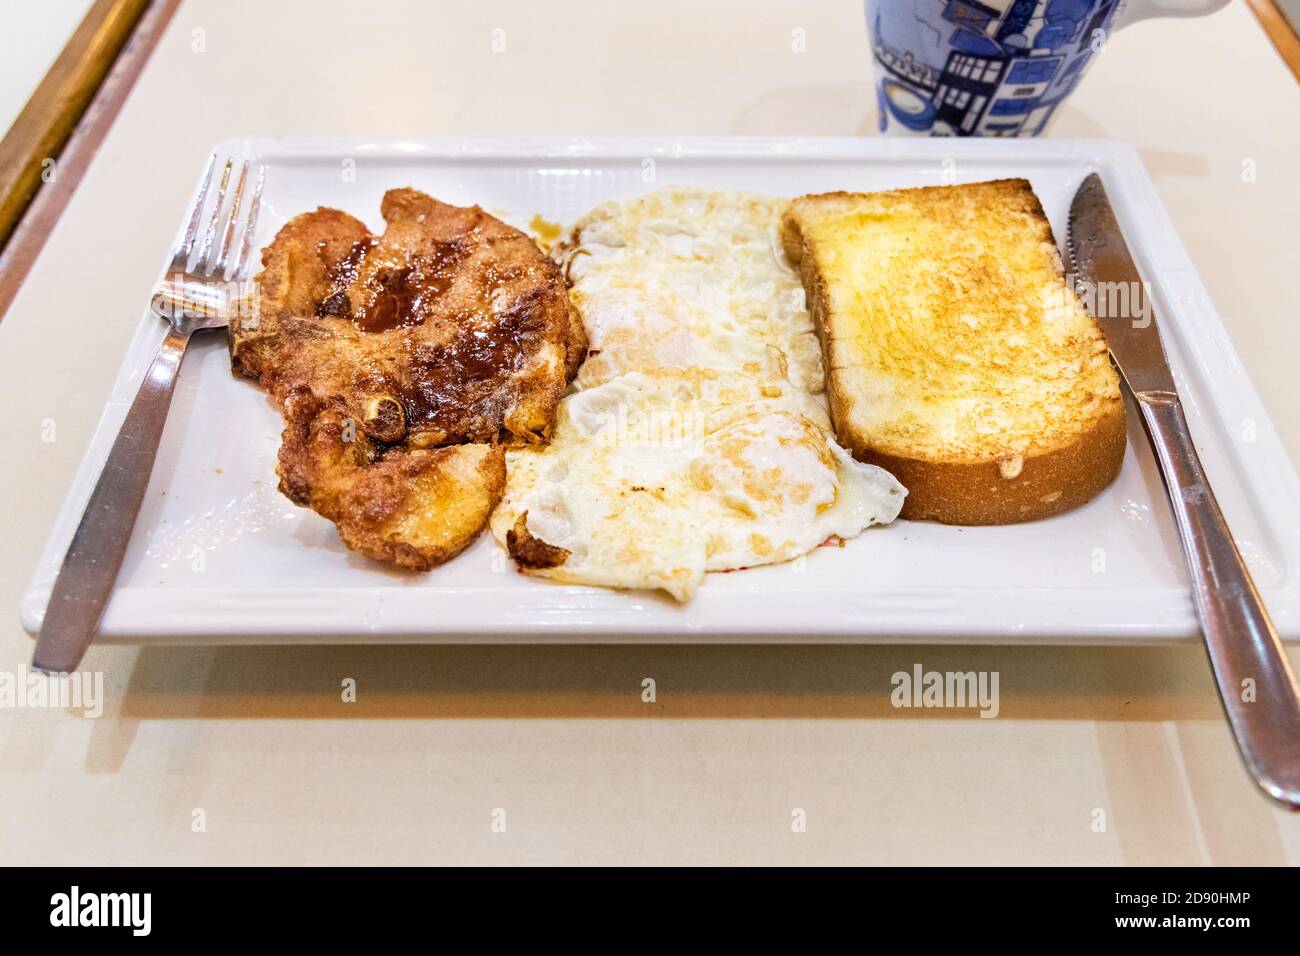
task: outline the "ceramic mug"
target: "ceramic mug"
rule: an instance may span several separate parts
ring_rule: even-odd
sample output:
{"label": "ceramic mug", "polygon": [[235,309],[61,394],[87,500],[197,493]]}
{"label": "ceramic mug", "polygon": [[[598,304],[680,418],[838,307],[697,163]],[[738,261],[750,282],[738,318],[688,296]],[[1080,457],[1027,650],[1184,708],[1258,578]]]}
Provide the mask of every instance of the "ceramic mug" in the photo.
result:
{"label": "ceramic mug", "polygon": [[1073,91],[1094,53],[1102,50],[1109,32],[1142,19],[1160,16],[1199,16],[1222,8],[1229,0],[866,0],[865,5],[874,56],[881,131],[898,134],[976,136],[1028,136],[1040,134],[1061,102]]}

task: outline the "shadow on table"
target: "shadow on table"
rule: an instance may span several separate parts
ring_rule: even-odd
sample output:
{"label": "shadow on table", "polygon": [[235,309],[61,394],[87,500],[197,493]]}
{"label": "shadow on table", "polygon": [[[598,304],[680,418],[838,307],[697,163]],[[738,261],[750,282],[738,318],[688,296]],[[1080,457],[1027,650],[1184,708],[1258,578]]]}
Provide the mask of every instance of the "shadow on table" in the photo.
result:
{"label": "shadow on table", "polygon": [[[1196,647],[1116,648],[897,646],[753,646],[422,646],[139,648],[117,716],[128,719],[239,718],[349,719],[384,718],[764,718],[978,719],[974,710],[895,708],[891,702],[895,673],[912,674],[918,663],[925,671],[997,673],[999,717],[1022,720],[1158,721],[1220,718],[1203,651]],[[355,681],[355,703],[344,701],[345,681]],[[647,701],[647,679],[653,680],[654,701]]]}

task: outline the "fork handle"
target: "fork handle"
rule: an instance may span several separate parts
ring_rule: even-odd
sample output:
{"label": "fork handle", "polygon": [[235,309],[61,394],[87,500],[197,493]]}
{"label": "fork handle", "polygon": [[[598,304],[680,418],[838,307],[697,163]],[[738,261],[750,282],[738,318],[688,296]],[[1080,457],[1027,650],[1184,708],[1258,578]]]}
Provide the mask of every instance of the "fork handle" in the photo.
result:
{"label": "fork handle", "polygon": [[122,425],[84,511],[52,589],[35,648],[33,667],[52,673],[74,671],[93,640],[117,578],[148,483],[174,391],[176,379],[190,336],[172,327],[161,343]]}
{"label": "fork handle", "polygon": [[1191,577],[1192,591],[1219,694],[1244,761],[1260,786],[1272,797],[1292,809],[1300,809],[1300,694],[1283,648],[1211,490],[1194,447],[1179,398],[1175,392],[1155,390],[1135,394],[1169,495]]}

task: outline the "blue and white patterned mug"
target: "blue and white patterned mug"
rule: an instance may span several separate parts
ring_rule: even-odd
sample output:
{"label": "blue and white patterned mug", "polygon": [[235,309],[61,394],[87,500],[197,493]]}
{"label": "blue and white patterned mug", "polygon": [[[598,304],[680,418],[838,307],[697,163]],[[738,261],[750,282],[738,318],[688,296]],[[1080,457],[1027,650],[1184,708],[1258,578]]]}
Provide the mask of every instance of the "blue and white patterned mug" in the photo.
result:
{"label": "blue and white patterned mug", "polygon": [[1061,102],[1073,91],[1094,53],[1102,50],[1109,31],[1153,16],[1198,16],[1222,8],[1229,0],[866,0],[865,5],[875,62],[881,131],[900,134],[978,136],[1027,136],[1040,134]]}

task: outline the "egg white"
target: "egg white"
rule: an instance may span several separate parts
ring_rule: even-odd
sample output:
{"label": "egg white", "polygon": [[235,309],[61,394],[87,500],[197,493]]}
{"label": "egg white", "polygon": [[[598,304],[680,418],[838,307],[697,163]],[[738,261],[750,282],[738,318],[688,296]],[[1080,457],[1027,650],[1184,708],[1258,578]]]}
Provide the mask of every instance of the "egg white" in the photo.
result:
{"label": "egg white", "polygon": [[597,385],[627,371],[680,370],[701,367],[783,376],[810,393],[823,390],[823,378],[819,347],[799,277],[785,258],[778,231],[785,200],[760,195],[675,187],[651,193],[630,201],[603,204],[574,226],[568,270],[573,283],[570,297],[584,317],[591,352],[578,377],[580,387]]}
{"label": "egg white", "polygon": [[660,588],[683,602],[693,595],[706,573],[793,560],[834,536],[851,539],[871,524],[892,522],[901,508],[905,489],[883,469],[857,462],[832,440],[821,407],[788,382],[765,381],[745,374],[699,369],[683,372],[628,373],[565,399],[550,446],[520,449],[507,454],[508,488],[492,519],[493,532],[502,543],[523,513],[529,535],[569,552],[562,564],[530,572],[559,581],[623,588]]}

